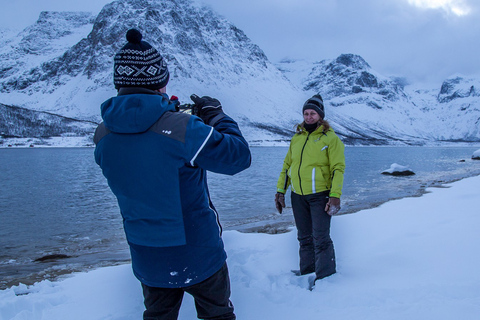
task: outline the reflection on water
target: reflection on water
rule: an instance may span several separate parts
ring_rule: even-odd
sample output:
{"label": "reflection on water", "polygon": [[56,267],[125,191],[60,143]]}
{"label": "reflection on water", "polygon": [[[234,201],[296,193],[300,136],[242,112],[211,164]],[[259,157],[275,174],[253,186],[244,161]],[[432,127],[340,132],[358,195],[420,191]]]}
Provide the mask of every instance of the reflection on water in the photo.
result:
{"label": "reflection on water", "polygon": [[[129,255],[117,203],[93,158],[93,148],[61,148],[29,149],[0,149],[0,221],[0,289],[22,282],[27,283],[69,272],[128,261]],[[479,148],[471,147],[430,148],[422,147],[346,147],[346,170],[342,200],[342,213],[350,213],[382,203],[390,199],[421,194],[426,187],[474,175],[480,174],[480,161],[471,161],[471,154]],[[290,207],[281,215],[277,214],[273,202],[277,180],[287,148],[283,147],[252,147],[253,160],[251,168],[233,177],[209,173],[209,184],[212,200],[218,211],[225,229],[251,230],[264,228],[273,229],[293,225],[293,219]],[[417,175],[409,177],[395,177],[380,175],[381,171],[389,168],[392,163],[409,166]],[[65,254],[71,258],[44,262],[33,261],[47,254]],[[287,196],[287,207],[291,202]]]}

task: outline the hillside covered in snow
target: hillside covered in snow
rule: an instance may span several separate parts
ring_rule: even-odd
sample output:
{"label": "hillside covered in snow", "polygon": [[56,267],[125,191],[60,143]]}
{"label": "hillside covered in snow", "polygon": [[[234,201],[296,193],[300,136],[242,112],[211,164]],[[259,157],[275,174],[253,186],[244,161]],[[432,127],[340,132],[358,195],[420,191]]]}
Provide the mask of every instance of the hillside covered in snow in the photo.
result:
{"label": "hillside covered in snow", "polygon": [[343,54],[332,60],[324,60],[311,64],[304,61],[284,60],[278,64],[278,68],[305,92],[321,94],[327,102],[326,116],[338,133],[343,136],[346,143],[355,144],[408,144],[421,145],[436,142],[480,142],[479,126],[480,120],[480,78],[476,79],[467,78],[457,75],[445,80],[439,87],[420,87],[415,84],[411,84],[404,78],[383,76],[374,70],[362,57],[352,54]]}
{"label": "hillside covered in snow", "polygon": [[[188,97],[193,93],[213,96],[221,101],[226,112],[238,121],[245,136],[252,145],[268,145],[285,144],[293,134],[295,124],[301,121],[301,105],[312,94],[320,93],[326,102],[326,117],[345,142],[352,145],[374,145],[397,144],[419,145],[446,142],[479,142],[480,136],[478,130],[480,119],[480,80],[454,76],[435,87],[421,87],[409,83],[403,78],[393,78],[379,74],[359,55],[343,54],[335,59],[311,63],[302,61],[286,60],[274,65],[257,45],[253,43],[244,32],[216,13],[192,0],[126,0],[112,2],[106,5],[97,16],[82,12],[42,12],[37,22],[19,33],[0,31],[0,104],[17,107],[17,117],[38,117],[35,112],[45,112],[78,121],[100,122],[99,105],[105,100],[116,93],[113,86],[113,56],[125,42],[125,32],[132,27],[142,31],[145,40],[158,49],[167,61],[171,76],[166,93],[178,96],[183,103],[190,102]],[[28,126],[28,121],[13,121],[0,117],[0,146],[9,145],[11,135],[20,138],[35,138],[34,130],[24,130],[17,126]],[[44,117],[43,126],[51,126],[53,120]],[[66,128],[62,134],[76,135],[75,130]],[[49,144],[48,139],[43,139],[45,145]],[[56,121],[54,126],[64,126]],[[36,128],[42,125],[37,121]]]}

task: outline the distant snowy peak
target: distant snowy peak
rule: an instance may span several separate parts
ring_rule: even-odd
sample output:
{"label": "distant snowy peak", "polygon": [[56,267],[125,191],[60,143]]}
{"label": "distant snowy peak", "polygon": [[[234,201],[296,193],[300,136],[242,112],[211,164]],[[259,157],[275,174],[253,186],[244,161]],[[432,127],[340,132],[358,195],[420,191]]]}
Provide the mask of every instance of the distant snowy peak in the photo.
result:
{"label": "distant snowy peak", "polygon": [[374,70],[362,57],[352,54],[343,54],[335,59],[321,61],[310,64],[310,70],[305,62],[286,59],[279,63],[280,70],[301,88],[311,94],[321,93],[326,104],[326,116],[342,139],[350,144],[423,144],[429,141],[480,141],[479,131],[480,123],[480,102],[479,98],[480,78],[467,78],[456,76],[446,80],[441,86],[424,88],[412,85],[404,78],[385,77]]}
{"label": "distant snowy peak", "polygon": [[309,75],[302,81],[303,89],[307,91],[312,91],[321,92],[325,99],[331,99],[335,97],[340,97],[363,92],[377,94],[382,96],[389,100],[394,101],[398,99],[402,89],[402,85],[394,79],[385,77],[372,70],[370,66],[361,56],[352,54],[343,54],[333,60],[324,60],[315,64]]}
{"label": "distant snowy peak", "polygon": [[[125,37],[127,30],[134,27],[142,32],[143,38],[159,51],[167,62],[170,74],[167,92],[178,96],[181,102],[190,102],[190,94],[211,95],[221,100],[229,115],[234,116],[244,127],[249,126],[252,130],[245,129],[245,135],[263,140],[263,133],[270,137],[278,138],[278,132],[285,132],[289,135],[294,122],[299,120],[299,111],[291,106],[298,106],[303,98],[302,91],[294,86],[267,58],[263,51],[248,38],[241,30],[209,8],[201,6],[193,0],[118,0],[105,5],[96,17],[84,13],[72,14],[43,13],[34,25],[26,29],[9,45],[0,48],[0,91],[9,95],[3,95],[1,103],[19,106],[39,111],[46,111],[79,119],[100,121],[99,104],[116,93],[113,84],[113,56],[127,41]],[[71,35],[76,35],[75,41],[71,41]]]}
{"label": "distant snowy peak", "polygon": [[[144,32],[144,40],[150,43],[160,51],[167,61],[173,78],[192,78],[205,83],[229,82],[236,81],[230,77],[232,73],[246,77],[260,68],[266,69],[268,60],[262,50],[251,42],[242,31],[209,9],[196,7],[190,0],[120,0],[106,5],[95,20],[93,16],[87,13],[68,13],[42,12],[38,21],[19,35],[20,42],[13,46],[13,57],[9,59],[10,52],[4,52],[0,74],[5,90],[23,90],[33,85],[33,91],[49,92],[65,84],[65,77],[75,77],[82,74],[102,86],[111,85],[111,76],[103,77],[113,69],[113,56],[125,42],[125,32],[130,28],[137,28]],[[29,60],[31,55],[35,55],[49,58],[36,60],[37,64],[17,62],[27,56]],[[83,31],[82,37],[73,42],[63,39],[73,34],[74,29]]]}
{"label": "distant snowy peak", "polygon": [[[35,24],[23,30],[19,35],[22,39],[20,45],[20,49],[24,49],[26,53],[33,53],[42,54],[44,50],[50,50],[52,46],[52,43],[74,34],[80,29],[80,31],[84,31],[84,27],[90,28],[93,24],[95,17],[92,13],[86,12],[49,12],[45,11],[40,13],[39,19],[37,20]],[[73,44],[68,42],[67,41],[66,45]]]}
{"label": "distant snowy peak", "polygon": [[472,97],[480,97],[480,79],[469,78],[465,78],[460,76],[455,76],[451,78],[444,81],[441,87],[438,97],[438,101],[441,103],[447,103],[457,99]]}
{"label": "distant snowy peak", "polygon": [[361,56],[353,54],[342,54],[334,60],[329,63],[327,67],[334,73],[336,73],[340,75],[344,74],[344,69],[364,71],[372,68],[370,66]]}
{"label": "distant snowy peak", "polygon": [[[37,55],[38,56],[45,55],[55,50],[59,51],[67,49],[86,36],[86,32],[90,30],[94,22],[95,17],[92,13],[86,12],[51,12],[45,11],[40,13],[39,18],[33,25],[26,28],[17,34],[10,31],[4,40],[10,45],[0,47],[0,54],[11,54],[12,52],[18,56],[25,54]],[[6,55],[1,58],[10,58]]]}
{"label": "distant snowy peak", "polygon": [[[1,38],[0,48],[4,47],[6,43],[12,44],[24,50],[28,53],[35,53],[37,49],[42,50],[51,48],[51,43],[77,33],[84,33],[83,27],[91,28],[93,24],[95,17],[91,12],[66,12],[44,11],[41,12],[37,21],[32,25],[20,31],[11,29],[4,29],[0,30],[0,40]],[[66,41],[65,45],[72,45],[76,42]],[[42,54],[41,50],[38,54]]]}
{"label": "distant snowy peak", "polygon": [[[42,12],[37,22],[19,33],[13,34],[9,31],[0,31],[0,103],[82,120],[100,121],[99,107],[101,102],[116,94],[113,84],[113,56],[126,42],[125,35],[128,29],[135,28],[142,32],[143,38],[159,51],[167,62],[170,73],[167,93],[177,95],[182,103],[190,102],[189,96],[193,93],[212,96],[219,99],[228,114],[238,121],[247,140],[253,145],[284,143],[293,134],[294,126],[302,120],[301,106],[310,95],[320,93],[325,101],[327,119],[344,141],[350,144],[422,144],[433,141],[479,141],[480,113],[480,79],[455,76],[436,86],[427,88],[408,84],[405,79],[385,76],[377,72],[358,54],[342,54],[336,58],[312,63],[304,60],[285,59],[274,66],[259,47],[252,42],[241,30],[209,8],[201,5],[195,0],[118,0],[105,5],[98,15],[80,12]],[[11,116],[35,119],[33,115],[21,109]]]}
{"label": "distant snowy peak", "polygon": [[9,39],[6,40],[7,45],[0,47],[0,83],[5,91],[9,92],[13,90],[24,89],[37,81],[46,70],[42,66],[42,65],[55,59],[64,54],[68,49],[87,35],[93,24],[95,16],[90,13],[84,12],[41,12],[40,16],[36,23],[17,34],[9,34]]}
{"label": "distant snowy peak", "polygon": [[[217,80],[230,81],[231,71],[240,74],[253,63],[252,69],[266,66],[266,57],[262,51],[247,38],[243,32],[217,15],[209,9],[196,7],[190,0],[120,0],[106,5],[101,11],[86,42],[71,49],[67,54],[71,56],[79,55],[81,57],[94,53],[90,59],[82,59],[84,72],[89,78],[95,77],[94,72],[110,72],[113,68],[113,55],[126,43],[125,34],[129,28],[138,28],[144,35],[143,39],[159,50],[168,63],[172,78],[194,78],[203,82],[213,79],[211,72],[215,71]],[[111,78],[106,81],[99,81],[103,85],[111,85]]]}

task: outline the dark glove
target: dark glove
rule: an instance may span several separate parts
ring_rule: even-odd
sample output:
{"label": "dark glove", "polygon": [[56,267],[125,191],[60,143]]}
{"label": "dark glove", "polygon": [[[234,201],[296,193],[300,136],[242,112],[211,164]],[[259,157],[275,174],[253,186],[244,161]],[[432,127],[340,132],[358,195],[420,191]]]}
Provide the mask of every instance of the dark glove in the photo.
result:
{"label": "dark glove", "polygon": [[326,205],[325,210],[330,216],[332,216],[338,213],[338,212],[341,208],[340,203],[340,198],[330,197]]}
{"label": "dark glove", "polygon": [[193,112],[191,113],[196,115],[202,119],[206,124],[213,126],[216,122],[218,120],[224,116],[223,110],[221,104],[217,99],[206,96],[199,97],[193,93],[190,97],[195,104],[194,108],[196,113]]}
{"label": "dark glove", "polygon": [[283,193],[277,192],[275,195],[275,205],[277,210],[280,214],[282,213],[282,209],[285,208],[285,197]]}

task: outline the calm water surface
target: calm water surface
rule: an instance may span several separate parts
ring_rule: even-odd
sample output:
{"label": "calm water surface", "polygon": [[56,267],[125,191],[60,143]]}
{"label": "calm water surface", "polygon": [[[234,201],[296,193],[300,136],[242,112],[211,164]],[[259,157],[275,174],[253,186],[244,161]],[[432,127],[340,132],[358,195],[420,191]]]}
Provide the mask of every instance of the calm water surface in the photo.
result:
{"label": "calm water surface", "polygon": [[[30,148],[26,149],[0,149],[0,290],[20,282],[29,284],[42,279],[52,279],[61,274],[125,262],[129,261],[129,254],[122,227],[122,223],[116,200],[110,191],[100,170],[93,160],[93,148]],[[351,213],[380,204],[391,199],[423,194],[425,188],[467,177],[480,174],[480,161],[471,161],[471,156],[478,147],[346,147],[346,170],[342,200],[342,213]],[[287,208],[283,215],[276,214],[273,202],[277,180],[287,149],[286,147],[253,147],[252,151],[253,161],[251,168],[233,177],[209,173],[209,183],[212,200],[218,211],[224,228],[248,231],[273,231],[292,226],[293,222],[289,197],[287,197]],[[381,171],[388,169],[393,162],[407,166],[417,174],[409,177],[396,177],[381,175]],[[70,258],[47,262],[33,261],[48,254],[65,254]]]}

